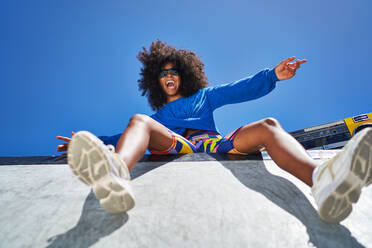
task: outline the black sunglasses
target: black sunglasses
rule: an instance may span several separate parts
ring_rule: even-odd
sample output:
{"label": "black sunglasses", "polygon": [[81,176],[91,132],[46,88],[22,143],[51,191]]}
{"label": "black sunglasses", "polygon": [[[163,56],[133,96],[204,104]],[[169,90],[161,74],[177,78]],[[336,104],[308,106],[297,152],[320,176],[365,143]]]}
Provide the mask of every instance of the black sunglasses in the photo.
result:
{"label": "black sunglasses", "polygon": [[169,68],[171,69],[162,69],[162,70],[159,75],[160,78],[162,78],[168,75],[168,72],[170,72],[170,74],[174,76],[178,76],[179,75],[178,71],[174,68]]}

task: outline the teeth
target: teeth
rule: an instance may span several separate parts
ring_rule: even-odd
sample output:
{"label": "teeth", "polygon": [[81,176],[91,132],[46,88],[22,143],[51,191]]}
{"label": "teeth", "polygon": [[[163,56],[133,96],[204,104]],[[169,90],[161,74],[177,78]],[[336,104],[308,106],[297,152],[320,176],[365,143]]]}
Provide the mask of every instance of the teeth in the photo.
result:
{"label": "teeth", "polygon": [[171,80],[169,81],[167,81],[166,83],[167,87],[170,83],[174,84],[175,82]]}

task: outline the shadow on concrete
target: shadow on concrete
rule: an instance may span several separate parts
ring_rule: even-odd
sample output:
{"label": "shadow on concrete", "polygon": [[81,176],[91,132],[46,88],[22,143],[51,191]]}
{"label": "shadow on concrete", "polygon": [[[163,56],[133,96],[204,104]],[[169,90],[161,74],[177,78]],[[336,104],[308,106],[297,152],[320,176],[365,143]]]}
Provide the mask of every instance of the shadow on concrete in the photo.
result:
{"label": "shadow on concrete", "polygon": [[128,220],[128,216],[126,213],[120,214],[108,214],[100,205],[93,192],[91,191],[88,195],[85,201],[80,219],[79,220],[75,227],[66,232],[52,237],[47,240],[49,244],[47,247],[51,248],[64,247],[75,247],[86,248],[91,246],[104,237],[109,235],[124,225]]}
{"label": "shadow on concrete", "polygon": [[143,175],[148,172],[170,162],[186,162],[209,161],[226,161],[224,160],[230,161],[235,160],[233,161],[242,160],[262,160],[261,153],[254,153],[247,155],[232,154],[222,153],[190,153],[188,154],[179,154],[157,155],[145,155],[136,165],[131,172],[131,178],[132,180]]}
{"label": "shadow on concrete", "polygon": [[169,162],[157,162],[155,163],[147,163],[136,165],[130,173],[131,177],[131,180],[133,180],[149,172],[150,171],[155,169]]}
{"label": "shadow on concrete", "polygon": [[[131,180],[133,180],[149,172],[150,171],[155,169],[161,166],[167,164],[165,163],[171,162],[177,159],[182,157],[182,155],[179,155],[175,156],[153,156],[157,159],[150,161],[137,163],[130,173],[131,177]],[[164,157],[164,159],[161,158]]]}
{"label": "shadow on concrete", "polygon": [[316,247],[365,247],[354,238],[351,236],[351,232],[344,226],[339,224],[329,224],[322,221],[319,217],[316,211],[302,192],[290,181],[282,177],[271,174],[266,168],[263,161],[259,161],[256,163],[250,165],[242,163],[232,163],[228,161],[219,161],[223,166],[231,171],[234,176],[244,185],[249,188],[260,193],[272,202],[301,221],[306,228],[309,236],[309,242],[313,244]]}

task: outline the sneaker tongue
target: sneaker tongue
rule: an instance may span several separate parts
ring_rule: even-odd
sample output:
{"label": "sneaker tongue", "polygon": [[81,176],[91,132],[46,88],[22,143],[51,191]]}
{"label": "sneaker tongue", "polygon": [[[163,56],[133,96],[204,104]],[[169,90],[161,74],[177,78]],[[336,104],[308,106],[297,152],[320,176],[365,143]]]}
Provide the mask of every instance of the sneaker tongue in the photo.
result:
{"label": "sneaker tongue", "polygon": [[319,172],[319,166],[317,166],[314,170],[312,174],[312,180],[314,186],[314,182],[316,182]]}
{"label": "sneaker tongue", "polygon": [[119,172],[119,176],[125,179],[130,180],[130,173],[128,168],[125,162],[120,158],[118,154],[114,152],[113,154],[113,158],[116,160],[118,172]]}

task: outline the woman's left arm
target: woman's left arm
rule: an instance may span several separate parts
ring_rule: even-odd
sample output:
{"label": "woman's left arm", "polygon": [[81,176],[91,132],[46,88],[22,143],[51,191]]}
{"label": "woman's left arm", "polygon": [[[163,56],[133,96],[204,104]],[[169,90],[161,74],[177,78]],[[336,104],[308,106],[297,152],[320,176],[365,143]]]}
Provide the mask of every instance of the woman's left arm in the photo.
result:
{"label": "woman's left arm", "polygon": [[233,83],[206,88],[206,92],[209,103],[213,110],[224,105],[244,102],[262,97],[272,91],[275,87],[277,81],[292,78],[295,74],[300,65],[306,62],[306,60],[298,60],[293,63],[289,63],[296,58],[292,57],[286,59],[281,62],[273,69],[265,69],[252,76],[241,79]]}
{"label": "woman's left arm", "polygon": [[308,61],[306,59],[300,60],[298,60],[292,63],[289,63],[295,59],[294,55],[293,57],[288,58],[279,63],[275,68],[275,72],[278,79],[280,80],[284,80],[292,78],[295,74],[297,69],[299,69],[301,64],[302,64]]}

